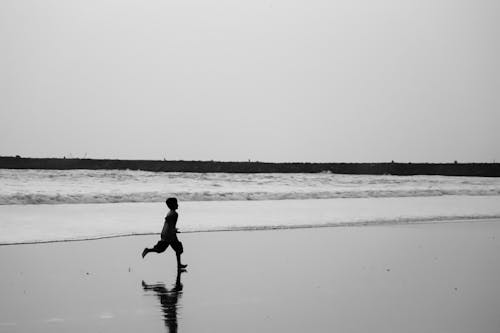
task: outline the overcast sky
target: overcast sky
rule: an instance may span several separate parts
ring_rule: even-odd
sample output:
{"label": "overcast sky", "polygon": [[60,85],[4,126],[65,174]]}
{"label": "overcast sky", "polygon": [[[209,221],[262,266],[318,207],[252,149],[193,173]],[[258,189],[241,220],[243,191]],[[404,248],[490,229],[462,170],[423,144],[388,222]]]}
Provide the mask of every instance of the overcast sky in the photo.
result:
{"label": "overcast sky", "polygon": [[69,157],[152,159],[368,162],[396,160],[401,162],[500,161],[500,2],[496,0],[263,0],[157,0],[137,1],[115,0],[1,0],[0,8],[0,154],[39,157]]}

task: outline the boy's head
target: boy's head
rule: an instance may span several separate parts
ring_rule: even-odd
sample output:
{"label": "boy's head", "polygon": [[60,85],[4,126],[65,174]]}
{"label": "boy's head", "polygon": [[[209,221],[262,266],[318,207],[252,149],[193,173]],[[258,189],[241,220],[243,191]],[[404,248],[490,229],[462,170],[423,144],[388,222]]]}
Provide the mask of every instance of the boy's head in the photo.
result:
{"label": "boy's head", "polygon": [[169,209],[173,210],[178,208],[178,206],[177,199],[172,197],[166,200],[166,205],[167,205]]}

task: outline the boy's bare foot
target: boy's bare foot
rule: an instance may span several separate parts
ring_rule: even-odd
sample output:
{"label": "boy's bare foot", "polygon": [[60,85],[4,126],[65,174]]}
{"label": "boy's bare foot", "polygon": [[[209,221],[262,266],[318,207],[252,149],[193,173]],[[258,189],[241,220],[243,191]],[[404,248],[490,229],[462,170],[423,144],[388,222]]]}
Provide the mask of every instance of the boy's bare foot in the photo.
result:
{"label": "boy's bare foot", "polygon": [[144,258],[148,252],[149,252],[147,248],[145,248],[142,253],[142,258]]}

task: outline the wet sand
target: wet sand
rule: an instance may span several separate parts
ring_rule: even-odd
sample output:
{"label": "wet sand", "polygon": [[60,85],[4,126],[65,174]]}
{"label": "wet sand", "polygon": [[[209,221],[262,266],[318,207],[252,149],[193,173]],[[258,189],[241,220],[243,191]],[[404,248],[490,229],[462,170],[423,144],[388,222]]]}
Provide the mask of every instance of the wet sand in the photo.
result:
{"label": "wet sand", "polygon": [[141,236],[78,242],[0,246],[0,332],[227,332],[498,332],[500,328],[500,220],[484,221],[394,226],[347,227],[269,231],[192,233],[179,235],[185,247],[184,261],[189,264],[188,271],[177,277],[173,252],[169,249],[162,255],[151,254],[143,260],[139,255],[142,249],[155,243],[158,236]]}

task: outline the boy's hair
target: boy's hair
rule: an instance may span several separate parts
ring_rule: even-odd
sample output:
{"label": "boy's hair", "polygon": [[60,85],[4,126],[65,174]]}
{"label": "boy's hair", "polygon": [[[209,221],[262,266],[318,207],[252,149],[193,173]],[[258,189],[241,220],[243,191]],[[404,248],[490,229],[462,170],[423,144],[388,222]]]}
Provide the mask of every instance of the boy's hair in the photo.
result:
{"label": "boy's hair", "polygon": [[173,205],[177,203],[177,199],[173,197],[171,197],[166,200],[166,204],[171,210],[173,206]]}

